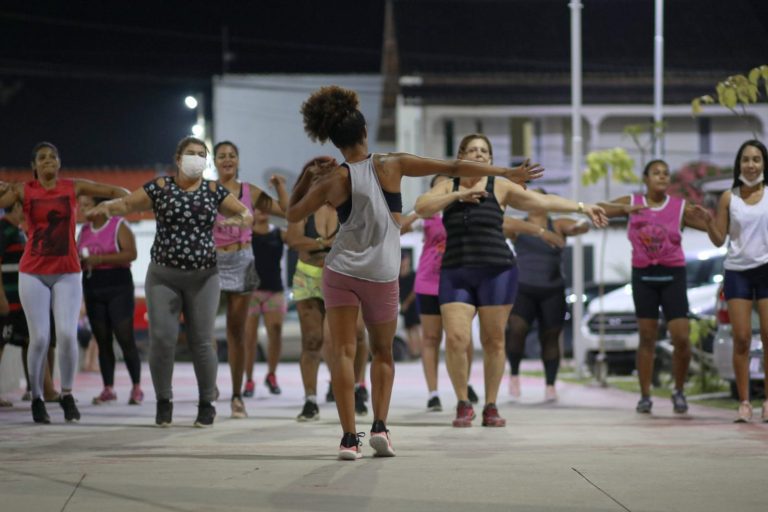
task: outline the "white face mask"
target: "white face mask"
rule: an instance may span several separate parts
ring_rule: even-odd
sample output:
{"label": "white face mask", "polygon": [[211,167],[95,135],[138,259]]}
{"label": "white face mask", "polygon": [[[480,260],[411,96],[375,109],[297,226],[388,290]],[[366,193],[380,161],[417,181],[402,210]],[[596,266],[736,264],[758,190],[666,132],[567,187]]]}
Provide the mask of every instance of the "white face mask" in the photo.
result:
{"label": "white face mask", "polygon": [[750,180],[746,179],[744,175],[742,174],[739,175],[739,180],[745,185],[751,187],[757,186],[759,184],[764,181],[764,173],[757,176],[754,180]]}
{"label": "white face mask", "polygon": [[197,179],[201,177],[207,165],[207,159],[198,155],[188,155],[186,154],[181,156],[181,163],[180,168],[184,175],[191,179]]}

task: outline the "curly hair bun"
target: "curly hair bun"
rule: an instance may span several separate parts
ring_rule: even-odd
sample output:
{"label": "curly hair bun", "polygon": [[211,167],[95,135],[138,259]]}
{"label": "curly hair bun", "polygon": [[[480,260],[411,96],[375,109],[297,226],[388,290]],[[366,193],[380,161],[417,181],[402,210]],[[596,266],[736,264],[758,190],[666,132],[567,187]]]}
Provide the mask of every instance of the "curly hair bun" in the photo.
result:
{"label": "curly hair bun", "polygon": [[334,128],[341,124],[349,117],[359,110],[359,98],[355,91],[335,85],[323,87],[313,93],[302,105],[301,110],[305,131],[312,141],[319,141],[323,144],[329,139]]}

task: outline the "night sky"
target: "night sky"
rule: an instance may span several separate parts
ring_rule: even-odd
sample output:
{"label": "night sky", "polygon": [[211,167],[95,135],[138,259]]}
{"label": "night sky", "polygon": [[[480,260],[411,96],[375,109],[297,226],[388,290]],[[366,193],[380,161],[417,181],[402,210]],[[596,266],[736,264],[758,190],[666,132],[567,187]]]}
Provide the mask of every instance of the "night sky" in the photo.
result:
{"label": "night sky", "polygon": [[201,93],[210,95],[211,77],[226,71],[232,73],[287,73],[380,72],[383,26],[383,0],[358,0],[310,1],[282,0],[239,2],[154,1],[150,2],[72,1],[4,1],[0,6],[0,167],[27,167],[31,148],[38,140],[49,140],[59,146],[64,166],[139,166],[169,163],[177,141],[188,133],[196,114],[183,105],[186,94]]}

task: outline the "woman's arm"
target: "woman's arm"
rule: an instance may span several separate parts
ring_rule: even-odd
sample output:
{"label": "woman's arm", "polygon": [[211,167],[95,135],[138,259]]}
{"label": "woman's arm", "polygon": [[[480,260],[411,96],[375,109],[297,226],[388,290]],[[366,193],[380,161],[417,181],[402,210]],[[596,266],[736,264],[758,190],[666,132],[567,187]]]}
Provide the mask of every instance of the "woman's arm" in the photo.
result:
{"label": "woman's arm", "polygon": [[729,209],[731,198],[731,191],[725,191],[720,198],[716,214],[714,218],[708,210],[699,205],[692,206],[691,214],[699,223],[704,223],[708,235],[710,239],[715,246],[720,247],[725,243],[729,230],[729,226],[730,220]]}
{"label": "woman's arm", "polygon": [[686,202],[682,222],[683,226],[707,232],[708,217],[700,215],[696,207],[697,205],[693,205]]}
{"label": "woman's arm", "polygon": [[407,176],[416,177],[442,174],[453,177],[459,176],[468,177],[501,176],[520,184],[524,184],[528,181],[542,177],[544,169],[538,164],[530,164],[527,158],[522,165],[514,168],[499,167],[472,161],[462,160],[456,160],[450,161],[426,158],[406,153],[390,153],[388,154],[378,155],[378,161],[386,171],[393,171],[399,173],[399,176]]}
{"label": "woman's arm", "polygon": [[277,204],[273,201],[271,214],[284,218],[288,208],[289,200],[290,199],[285,185],[286,182],[283,176],[276,174],[270,177],[270,183],[275,190],[277,197]]}
{"label": "woman's arm", "polygon": [[[347,171],[344,167],[339,167],[327,174],[309,176],[311,172],[306,172],[292,194],[291,201],[286,217],[289,222],[296,222],[305,218],[316,211],[324,204],[329,204],[336,207],[343,203],[350,194],[350,185],[346,175]],[[301,190],[305,191],[304,195],[297,192]]]}
{"label": "woman's arm", "polygon": [[232,226],[251,227],[253,223],[253,217],[249,210],[232,194],[228,194],[219,205],[219,212],[227,218],[218,224],[225,226]]}
{"label": "woman's arm", "polygon": [[118,231],[118,242],[119,252],[108,254],[100,254],[90,255],[86,258],[82,258],[82,262],[89,267],[94,267],[103,264],[126,264],[134,261],[137,257],[137,253],[134,234],[125,222],[121,222]]}
{"label": "woman's arm", "polygon": [[565,237],[572,236],[577,236],[588,232],[590,228],[588,223],[583,219],[576,221],[572,219],[561,218],[553,221],[553,226],[558,233]]}
{"label": "woman's arm", "polygon": [[452,191],[453,183],[452,179],[437,184],[429,191],[419,197],[416,202],[414,208],[416,213],[423,218],[430,217],[441,211],[451,204],[456,201],[467,202],[475,204],[479,203],[480,199],[487,196],[487,192],[483,189],[470,188],[456,191]]}
{"label": "woman's arm", "polygon": [[83,179],[75,179],[75,192],[77,196],[83,195],[92,197],[111,198],[121,198],[129,195],[129,191],[126,188],[101,183]]}
{"label": "woman's arm", "polygon": [[540,211],[586,214],[597,227],[605,227],[608,223],[605,211],[600,206],[572,201],[555,195],[538,193],[529,191],[512,182],[498,182],[504,188],[501,203],[523,211]]}
{"label": "woman's arm", "polygon": [[518,234],[525,234],[538,237],[553,248],[561,248],[565,246],[565,239],[560,235],[535,224],[524,220],[511,217],[504,217],[502,229],[505,237],[515,241]]}
{"label": "woman's arm", "polygon": [[322,237],[318,237],[314,239],[306,236],[304,232],[306,221],[305,219],[295,222],[289,222],[285,237],[285,243],[292,249],[298,251],[307,251],[323,249],[330,247],[333,239],[326,239]]}
{"label": "woman's arm", "polygon": [[23,183],[13,182],[8,182],[0,181],[0,208],[8,208],[13,206],[17,201],[23,201]]}
{"label": "woman's arm", "polygon": [[400,234],[403,235],[414,230],[413,227],[414,223],[420,219],[419,215],[414,212],[407,215],[402,216],[400,220],[401,224]]}
{"label": "woman's arm", "polygon": [[634,212],[644,208],[644,207],[637,205],[634,208],[631,204],[631,196],[623,196],[608,202],[599,202],[598,205],[604,209],[606,213],[606,216],[610,218],[626,216]]}
{"label": "woman's arm", "polygon": [[95,215],[102,214],[108,217],[116,215],[125,215],[129,213],[148,210],[152,208],[152,200],[143,188],[139,188],[128,195],[121,198],[102,202],[84,214],[88,217]]}

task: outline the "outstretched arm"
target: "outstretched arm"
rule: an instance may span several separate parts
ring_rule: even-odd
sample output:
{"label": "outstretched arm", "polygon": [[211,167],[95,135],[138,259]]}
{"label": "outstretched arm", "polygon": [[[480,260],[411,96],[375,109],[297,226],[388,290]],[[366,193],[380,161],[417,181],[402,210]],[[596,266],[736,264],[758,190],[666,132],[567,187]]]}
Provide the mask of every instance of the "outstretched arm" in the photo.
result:
{"label": "outstretched arm", "polygon": [[129,213],[148,210],[152,208],[152,201],[143,188],[140,188],[124,197],[100,203],[84,214],[89,217],[101,214],[105,215],[109,217],[116,215],[125,215]]}
{"label": "outstretched arm", "polygon": [[554,195],[537,193],[526,190],[514,183],[504,182],[505,187],[502,204],[526,211],[540,211],[586,214],[597,227],[604,227],[608,224],[608,220],[603,209],[599,206],[570,200]]}
{"label": "outstretched arm", "polygon": [[561,248],[565,246],[565,239],[560,235],[535,224],[524,220],[505,216],[502,227],[505,237],[514,241],[520,233],[538,237],[553,248]]}
{"label": "outstretched arm", "polygon": [[710,211],[699,205],[692,206],[691,214],[697,223],[704,223],[707,233],[712,243],[718,247],[722,246],[725,242],[729,231],[729,209],[731,198],[731,191],[725,191],[720,198],[716,214],[713,216]]}
{"label": "outstretched arm", "polygon": [[111,198],[121,198],[129,195],[129,191],[126,188],[101,183],[83,179],[75,179],[75,192],[77,196],[83,195],[92,197]]}
{"label": "outstretched arm", "polygon": [[23,183],[8,182],[0,181],[0,208],[8,208],[19,201],[23,201]]}
{"label": "outstretched arm", "polygon": [[544,168],[537,164],[531,164],[527,158],[522,165],[514,168],[499,167],[472,161],[462,160],[456,160],[448,161],[421,157],[406,153],[390,153],[378,156],[378,161],[386,170],[397,172],[401,176],[421,177],[437,174],[442,174],[453,177],[471,177],[500,176],[520,184],[539,178],[543,175]]}
{"label": "outstretched arm", "polygon": [[415,204],[415,210],[418,215],[422,217],[429,217],[441,211],[451,204],[456,201],[478,204],[480,199],[488,195],[484,189],[476,189],[474,188],[452,191],[453,181],[447,180],[437,184],[429,191],[419,197]]}

